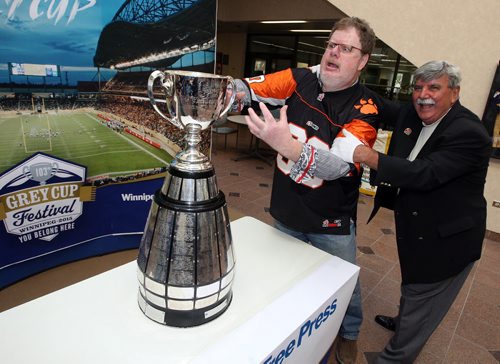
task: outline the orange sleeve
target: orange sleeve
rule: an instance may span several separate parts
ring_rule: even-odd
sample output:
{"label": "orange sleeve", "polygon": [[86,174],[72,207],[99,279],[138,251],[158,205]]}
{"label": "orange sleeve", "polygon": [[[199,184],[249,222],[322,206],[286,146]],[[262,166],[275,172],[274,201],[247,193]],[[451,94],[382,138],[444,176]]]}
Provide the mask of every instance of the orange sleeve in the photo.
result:
{"label": "orange sleeve", "polygon": [[285,100],[292,95],[296,88],[297,84],[293,76],[291,68],[278,72],[265,75],[248,78],[245,79],[252,91],[252,100],[267,102],[271,99]]}
{"label": "orange sleeve", "polygon": [[[354,120],[344,126],[344,128],[351,133],[357,138],[364,144],[370,146],[368,147],[373,147],[377,137],[377,130],[367,122],[357,119],[352,119]],[[338,136],[344,136],[341,131]]]}

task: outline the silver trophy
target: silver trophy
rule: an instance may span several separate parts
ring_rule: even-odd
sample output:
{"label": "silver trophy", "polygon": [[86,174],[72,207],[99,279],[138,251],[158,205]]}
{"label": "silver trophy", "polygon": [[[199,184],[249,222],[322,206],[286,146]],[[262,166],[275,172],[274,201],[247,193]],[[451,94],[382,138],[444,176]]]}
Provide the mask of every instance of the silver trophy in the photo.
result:
{"label": "silver trophy", "polygon": [[[186,147],[178,154],[170,165],[163,186],[155,194],[140,246],[137,260],[139,287],[138,301],[141,309],[147,317],[157,322],[171,326],[186,327],[200,325],[216,318],[228,308],[232,298],[232,286],[235,262],[227,206],[224,194],[218,189],[214,169],[208,158],[199,151],[200,133],[228,111],[235,98],[235,86],[232,77],[186,71],[154,71],[148,79],[148,95],[155,110],[164,118],[179,128],[186,131]],[[166,102],[165,113],[159,109],[153,90],[156,79],[160,81],[161,90]],[[233,88],[228,102],[228,91]]]}

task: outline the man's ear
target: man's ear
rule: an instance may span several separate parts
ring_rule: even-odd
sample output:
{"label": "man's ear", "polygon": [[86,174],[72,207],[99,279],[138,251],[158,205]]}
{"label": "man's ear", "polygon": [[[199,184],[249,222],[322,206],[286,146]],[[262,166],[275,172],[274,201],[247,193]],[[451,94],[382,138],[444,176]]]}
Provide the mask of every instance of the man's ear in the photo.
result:
{"label": "man's ear", "polygon": [[363,54],[363,56],[361,58],[360,63],[358,67],[358,71],[362,71],[368,62],[369,58],[369,54]]}
{"label": "man's ear", "polygon": [[452,102],[453,104],[459,99],[460,87],[461,86],[458,86],[452,89]]}

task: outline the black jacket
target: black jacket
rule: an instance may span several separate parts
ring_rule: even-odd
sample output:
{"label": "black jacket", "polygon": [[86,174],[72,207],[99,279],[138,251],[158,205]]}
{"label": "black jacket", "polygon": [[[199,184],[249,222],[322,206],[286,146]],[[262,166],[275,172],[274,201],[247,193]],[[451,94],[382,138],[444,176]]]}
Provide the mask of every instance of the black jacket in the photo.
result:
{"label": "black jacket", "polygon": [[406,107],[401,110],[391,141],[388,155],[380,155],[378,170],[374,183],[378,184],[374,211],[383,206],[394,209],[396,226],[397,243],[403,283],[430,283],[440,281],[456,275],[470,263],[480,258],[486,223],[486,203],[483,193],[491,148],[491,139],[477,116],[463,106],[457,101],[436,129],[413,162],[406,160],[417,140],[422,124],[413,106]]}

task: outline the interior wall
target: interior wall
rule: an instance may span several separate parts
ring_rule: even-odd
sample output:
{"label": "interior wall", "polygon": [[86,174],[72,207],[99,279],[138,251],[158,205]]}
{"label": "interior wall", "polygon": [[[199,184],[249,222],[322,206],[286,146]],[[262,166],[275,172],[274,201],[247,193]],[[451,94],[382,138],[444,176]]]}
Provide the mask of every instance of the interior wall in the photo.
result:
{"label": "interior wall", "polygon": [[244,73],[245,59],[247,33],[218,33],[217,38],[217,52],[220,52],[227,56],[228,61],[227,64],[223,64],[221,72],[222,75],[228,75],[234,78],[241,78],[245,77]]}
{"label": "interior wall", "polygon": [[309,0],[305,2],[301,0],[272,1],[268,0],[254,0],[250,1],[232,0],[218,0],[218,19],[221,21],[229,21],[233,22],[246,21],[281,20],[281,19],[294,20],[327,20],[332,19],[333,26],[333,19],[337,19],[344,16],[338,9],[334,7],[326,0]]}

